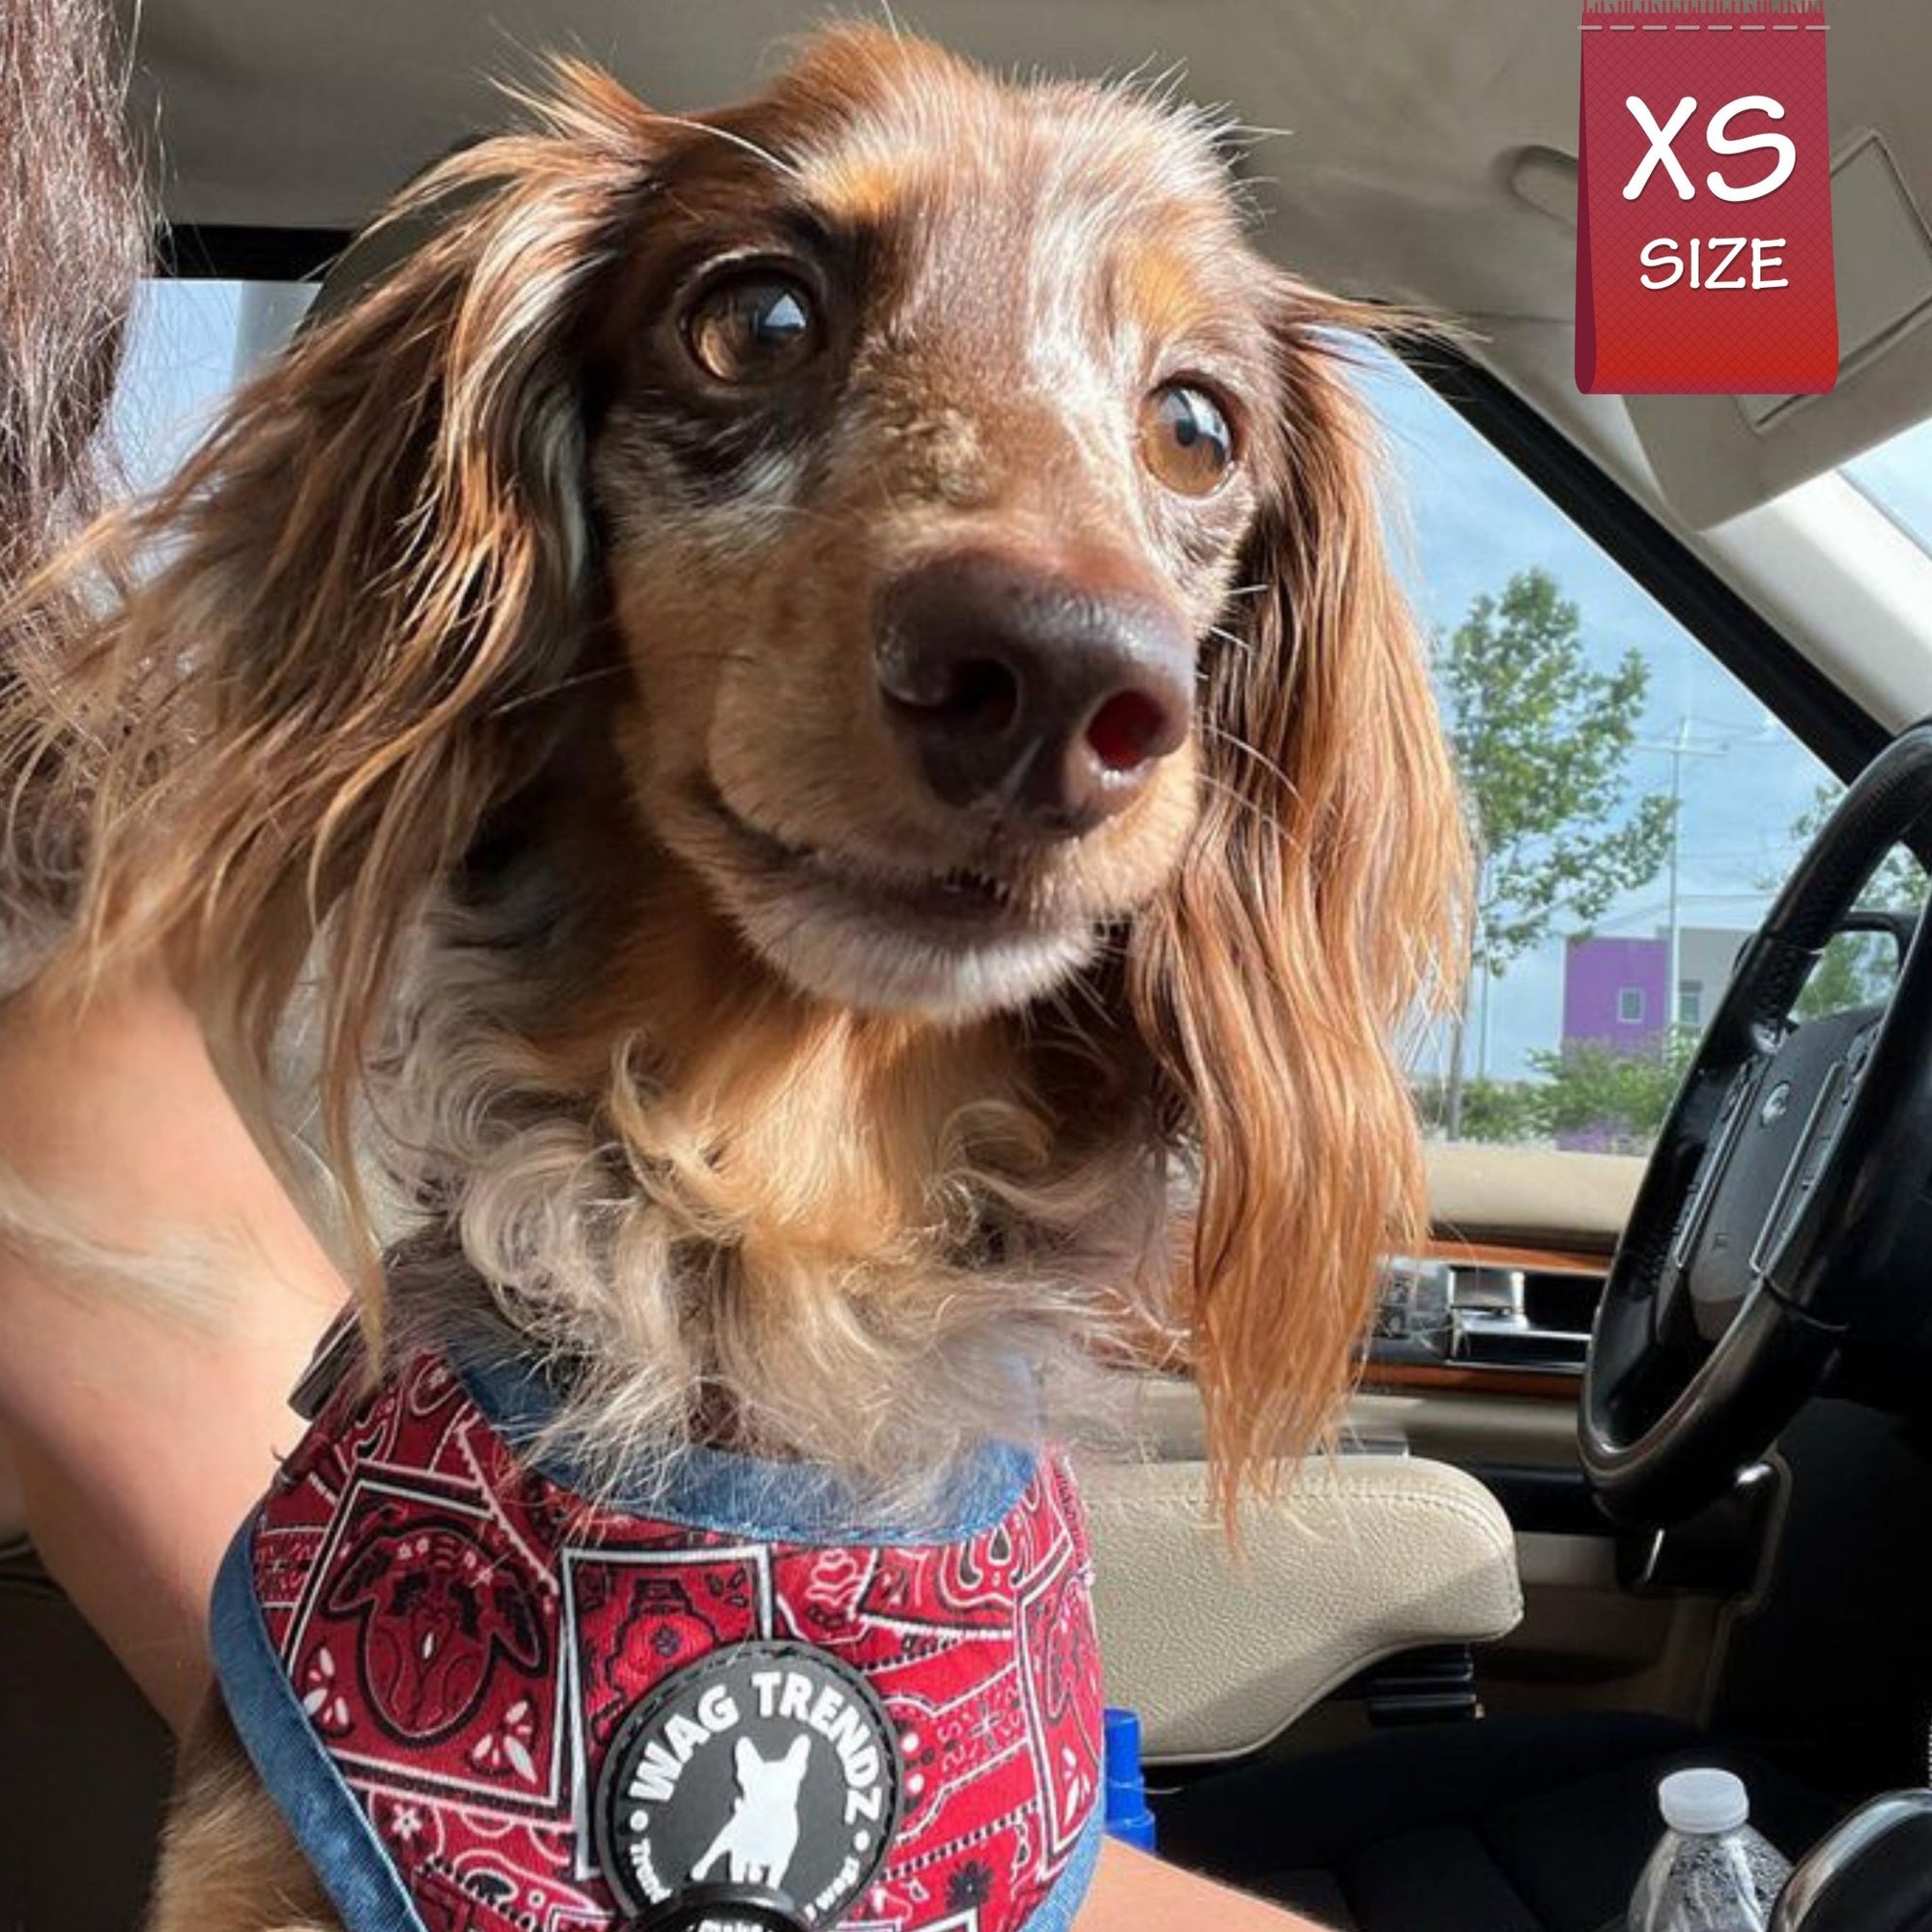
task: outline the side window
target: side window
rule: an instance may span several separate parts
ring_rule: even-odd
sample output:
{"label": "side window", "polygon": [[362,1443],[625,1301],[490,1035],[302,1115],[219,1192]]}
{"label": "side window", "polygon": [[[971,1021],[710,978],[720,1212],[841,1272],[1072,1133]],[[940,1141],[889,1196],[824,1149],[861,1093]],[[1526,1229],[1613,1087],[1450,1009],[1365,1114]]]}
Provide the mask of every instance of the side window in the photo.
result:
{"label": "side window", "polygon": [[144,282],[136,298],[113,421],[114,447],[123,483],[130,493],[144,493],[163,483],[209,426],[223,398],[264,359],[283,348],[314,297],[312,285],[297,283],[156,279]]}
{"label": "side window", "polygon": [[[1366,378],[1404,500],[1407,528],[1397,528],[1412,595],[1433,636],[1436,687],[1482,843],[1468,995],[1462,1012],[1422,1038],[1411,1062],[1416,1099],[1432,1136],[1638,1154],[1652,1143],[1690,1048],[1721,996],[1735,956],[1838,790],[1824,765],[1614,562],[1403,365],[1383,360]],[[1888,940],[1858,935],[1851,959],[1830,977],[1841,1001],[1878,984]]]}

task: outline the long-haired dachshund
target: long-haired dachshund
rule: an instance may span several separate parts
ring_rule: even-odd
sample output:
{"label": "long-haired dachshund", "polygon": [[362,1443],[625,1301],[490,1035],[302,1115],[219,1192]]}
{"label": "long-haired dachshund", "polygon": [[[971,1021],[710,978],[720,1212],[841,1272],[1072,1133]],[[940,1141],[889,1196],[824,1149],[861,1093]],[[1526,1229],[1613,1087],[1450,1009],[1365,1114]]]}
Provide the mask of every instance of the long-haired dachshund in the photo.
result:
{"label": "long-haired dachshund", "polygon": [[[824,35],[753,101],[690,121],[651,112],[599,71],[562,64],[530,123],[443,162],[401,205],[428,239],[242,393],[166,494],[100,535],[74,569],[143,558],[44,698],[35,798],[83,824],[78,911],[45,983],[78,988],[158,952],[267,1081],[292,1011],[315,1029],[327,1133],[346,1186],[379,1160],[412,1225],[362,1310],[387,1393],[337,1392],[338,1430],[394,1447],[412,1417],[440,1417],[423,1477],[474,1416],[454,1363],[544,1385],[543,1413],[490,1435],[652,1522],[635,1473],[728,1449],[732,1467],[836,1474],[853,1523],[917,1523],[988,1443],[1030,1443],[1093,1361],[1148,1333],[1184,1336],[1225,1495],[1329,1424],[1384,1245],[1412,1236],[1421,1211],[1418,1149],[1398,1037],[1455,948],[1464,833],[1416,634],[1382,552],[1366,423],[1337,340],[1377,316],[1293,280],[1248,246],[1213,124],[1130,89],[997,81],[932,46],[848,28]],[[434,1744],[480,1672],[572,1641],[544,1591],[562,1574],[587,1617],[580,1549],[517,1599],[472,1498],[423,1530],[372,1523],[314,1614],[395,1615],[420,1649],[319,1650],[293,1686],[317,1728],[369,1701]],[[713,1918],[658,1919],[642,1854],[600,1878],[579,1783],[574,1904],[518,1902],[447,1846],[424,1867],[447,1925],[832,1923],[797,1905],[798,1815],[755,1796],[807,1755],[775,1732],[727,1740],[696,1843],[784,1845]],[[160,1932],[250,1932],[355,1915],[308,1873],[220,1716],[188,1763],[158,1893]],[[511,1709],[457,1770],[477,1778],[548,1764]],[[586,1706],[562,1726],[589,1783],[638,1727]],[[922,1926],[915,1882],[890,1861],[852,1923]],[[921,1818],[917,1739],[888,1686],[901,1842]],[[441,1816],[337,1758],[376,1832]],[[311,1545],[350,1467],[340,1444],[283,1471],[320,1495]],[[258,1540],[255,1587],[280,1643],[307,1582],[277,1595]]]}

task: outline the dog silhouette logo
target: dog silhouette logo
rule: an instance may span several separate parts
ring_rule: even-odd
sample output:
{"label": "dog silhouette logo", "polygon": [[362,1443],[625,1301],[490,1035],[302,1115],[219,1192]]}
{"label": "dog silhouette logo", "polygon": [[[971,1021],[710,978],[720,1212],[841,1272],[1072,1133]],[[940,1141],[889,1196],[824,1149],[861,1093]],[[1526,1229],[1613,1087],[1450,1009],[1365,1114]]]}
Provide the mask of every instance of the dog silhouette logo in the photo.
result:
{"label": "dog silhouette logo", "polygon": [[831,1929],[881,1869],[898,1822],[902,1773],[897,1728],[867,1680],[838,1660],[800,1643],[752,1642],[720,1650],[664,1680],[628,1712],[614,1733],[598,1776],[591,1824],[596,1861],[620,1907],[641,1925],[716,1932],[750,1924]]}
{"label": "dog silhouette logo", "polygon": [[727,1859],[730,1881],[782,1888],[800,1836],[799,1798],[810,1753],[811,1738],[801,1733],[777,1763],[767,1763],[748,1738],[737,1739],[734,1753],[738,1797],[730,1817],[692,1874],[695,1881],[706,1880],[722,1859]]}

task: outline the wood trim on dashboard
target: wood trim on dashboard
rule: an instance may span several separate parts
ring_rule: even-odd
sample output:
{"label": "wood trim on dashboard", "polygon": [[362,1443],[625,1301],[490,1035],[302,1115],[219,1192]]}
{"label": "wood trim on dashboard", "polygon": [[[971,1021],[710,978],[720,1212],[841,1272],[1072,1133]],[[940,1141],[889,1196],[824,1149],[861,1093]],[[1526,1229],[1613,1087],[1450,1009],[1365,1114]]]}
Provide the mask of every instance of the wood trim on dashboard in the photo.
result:
{"label": "wood trim on dashboard", "polygon": [[1457,1364],[1414,1364],[1369,1360],[1364,1363],[1359,1385],[1364,1392],[1423,1392],[1494,1396],[1529,1401],[1574,1404],[1578,1398],[1581,1376],[1530,1370],[1496,1369]]}
{"label": "wood trim on dashboard", "polygon": [[[1365,1390],[1497,1396],[1526,1401],[1575,1404],[1580,1387],[1580,1374],[1455,1363],[1395,1362],[1376,1359],[1365,1350],[1360,1363],[1359,1386]],[[1504,1267],[1605,1280],[1610,1259],[1603,1253],[1436,1235],[1417,1246],[1422,1257],[1464,1265]],[[1108,1355],[1112,1365],[1136,1372],[1186,1377],[1191,1369],[1183,1338],[1150,1325],[1130,1343]]]}
{"label": "wood trim on dashboard", "polygon": [[1484,1265],[1590,1275],[1606,1279],[1610,1257],[1599,1252],[1531,1246],[1436,1235],[1422,1244],[1423,1257],[1472,1265]]}

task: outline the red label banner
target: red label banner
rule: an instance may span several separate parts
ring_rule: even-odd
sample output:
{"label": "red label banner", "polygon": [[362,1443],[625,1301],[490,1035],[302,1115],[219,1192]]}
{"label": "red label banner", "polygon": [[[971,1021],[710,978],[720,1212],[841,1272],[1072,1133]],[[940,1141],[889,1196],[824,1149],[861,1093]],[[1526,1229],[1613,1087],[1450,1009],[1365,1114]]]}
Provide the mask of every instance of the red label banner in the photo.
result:
{"label": "red label banner", "polygon": [[1824,392],[1835,383],[1838,355],[1832,226],[1826,23],[1822,6],[1780,0],[1707,0],[1703,5],[1602,0],[1582,12],[1577,379],[1585,392],[1786,394]]}

